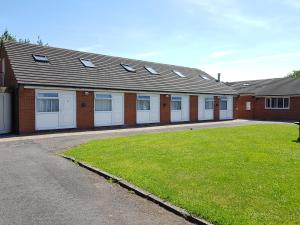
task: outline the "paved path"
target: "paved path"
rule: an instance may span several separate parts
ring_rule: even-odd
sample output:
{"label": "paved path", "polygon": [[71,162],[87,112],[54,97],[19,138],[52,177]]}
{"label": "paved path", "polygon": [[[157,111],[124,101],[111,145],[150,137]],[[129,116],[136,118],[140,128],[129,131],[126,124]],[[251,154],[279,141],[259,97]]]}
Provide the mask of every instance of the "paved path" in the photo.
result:
{"label": "paved path", "polygon": [[91,139],[138,134],[140,133],[170,131],[194,128],[200,128],[226,126],[232,126],[257,123],[252,121],[238,121],[185,125],[128,129],[109,131],[81,132],[41,135],[22,137],[14,137],[0,138],[0,225],[7,225],[36,225],[40,224],[47,225],[85,225],[89,224],[106,225],[141,225],[145,224],[170,225],[189,224],[187,221],[165,210],[157,205],[135,195],[120,187],[115,184],[111,184],[104,179],[54,154],[56,151],[79,144]]}

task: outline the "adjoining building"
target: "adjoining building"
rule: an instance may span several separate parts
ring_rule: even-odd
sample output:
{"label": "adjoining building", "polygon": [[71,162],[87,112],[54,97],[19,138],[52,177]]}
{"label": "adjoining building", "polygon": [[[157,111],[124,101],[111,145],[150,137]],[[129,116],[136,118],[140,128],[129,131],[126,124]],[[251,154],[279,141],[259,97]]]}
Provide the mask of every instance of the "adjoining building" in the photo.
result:
{"label": "adjoining building", "polygon": [[244,119],[273,120],[300,120],[300,78],[276,78],[274,79],[257,80],[247,81],[243,81],[227,83],[229,85],[237,91],[239,95],[237,99],[236,106],[236,117]]}
{"label": "adjoining building", "polygon": [[41,130],[72,129],[91,129],[96,127],[119,126],[135,126],[139,124],[165,124],[181,122],[193,122],[211,120],[228,120],[234,118],[234,97],[238,93],[228,86],[199,69],[157,63],[83,52],[58,48],[13,42],[2,42],[1,46],[0,109],[0,132],[32,133]]}

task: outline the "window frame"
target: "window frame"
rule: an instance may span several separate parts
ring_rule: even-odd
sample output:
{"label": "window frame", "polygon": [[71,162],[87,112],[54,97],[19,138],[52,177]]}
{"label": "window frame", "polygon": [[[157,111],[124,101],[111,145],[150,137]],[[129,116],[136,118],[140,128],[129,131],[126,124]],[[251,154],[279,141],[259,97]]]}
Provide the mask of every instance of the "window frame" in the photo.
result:
{"label": "window frame", "polygon": [[156,71],[156,70],[151,67],[146,65],[146,66],[143,67],[152,75],[159,75],[160,73]]}
{"label": "window frame", "polygon": [[[80,62],[82,63],[84,67],[89,68],[95,68],[96,67],[94,63],[89,59],[79,58]],[[90,63],[89,65],[87,64]]]}
{"label": "window frame", "polygon": [[[171,105],[171,111],[182,111],[182,96],[171,96],[171,103],[170,101]],[[173,109],[173,106],[172,102],[180,102],[180,109]],[[181,100],[173,100],[173,98],[177,98]]]}
{"label": "window frame", "polygon": [[185,78],[187,76],[181,72],[177,70],[173,70],[173,71],[177,76],[181,78]]}
{"label": "window frame", "polygon": [[40,54],[32,54],[32,56],[35,62],[45,63],[49,63],[49,60],[47,56]]}
{"label": "window frame", "polygon": [[[97,113],[112,113],[113,111],[113,94],[111,93],[98,92],[94,94],[95,98],[94,96],[94,112]],[[96,107],[97,100],[110,100],[111,102],[111,109],[109,110],[97,110],[97,105]],[[97,95],[109,95],[110,97],[97,98]]]}
{"label": "window frame", "polygon": [[122,63],[120,64],[123,68],[124,69],[128,72],[132,73],[136,73],[136,69],[129,65],[129,64]]}
{"label": "window frame", "polygon": [[[137,95],[136,104],[136,110],[139,111],[143,111],[143,112],[147,111],[151,111],[151,97],[150,95],[146,95],[140,94],[142,95]],[[139,101],[149,101],[149,109],[139,109]],[[149,96],[149,99],[138,99],[140,98],[144,98],[142,97],[146,97],[148,98]]]}
{"label": "window frame", "polygon": [[[213,110],[214,108],[214,97],[205,97],[204,100],[204,109],[207,110]],[[206,102],[212,102],[212,108],[206,108]]]}
{"label": "window frame", "polygon": [[[265,97],[265,109],[272,110],[290,110],[290,96],[275,96],[277,97],[267,96],[269,97]],[[283,106],[282,108],[278,107],[278,99],[282,99],[283,101]],[[272,99],[276,99],[277,101],[277,107],[272,107]],[[285,99],[288,99],[288,107],[285,107]],[[269,106],[267,106],[268,101],[269,99]]]}
{"label": "window frame", "polygon": [[[225,111],[229,110],[228,109],[228,97],[226,96],[221,96],[220,99],[220,110]],[[222,101],[225,102],[226,102],[226,109],[222,109]],[[227,101],[224,100],[225,98],[226,100]]]}
{"label": "window frame", "polygon": [[[38,91],[36,94],[36,110],[35,110],[37,114],[56,114],[60,112],[60,99],[59,92],[51,91]],[[39,111],[38,106],[38,101],[40,100],[58,100],[58,111]],[[38,96],[41,94],[57,94],[57,97],[46,97]],[[51,107],[52,109],[52,104]]]}
{"label": "window frame", "polygon": [[251,111],[252,109],[252,102],[250,101],[246,101],[245,106],[245,110],[247,111]]}

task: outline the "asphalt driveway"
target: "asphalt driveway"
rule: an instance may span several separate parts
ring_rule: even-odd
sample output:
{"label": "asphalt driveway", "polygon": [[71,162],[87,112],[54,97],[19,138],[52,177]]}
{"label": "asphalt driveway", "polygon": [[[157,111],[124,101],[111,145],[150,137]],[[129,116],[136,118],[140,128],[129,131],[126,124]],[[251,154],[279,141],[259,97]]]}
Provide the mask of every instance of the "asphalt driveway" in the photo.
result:
{"label": "asphalt driveway", "polygon": [[29,224],[34,225],[41,224],[45,225],[90,224],[105,225],[109,224],[118,225],[168,224],[172,225],[189,223],[183,219],[167,211],[155,204],[133,194],[115,184],[110,183],[104,179],[56,155],[55,152],[81,143],[92,139],[136,134],[148,132],[155,132],[170,131],[194,128],[194,129],[210,127],[243,125],[257,122],[233,121],[226,123],[216,123],[199,125],[161,127],[156,129],[146,128],[117,131],[56,134],[25,137],[16,137],[0,138],[0,224],[9,225]]}

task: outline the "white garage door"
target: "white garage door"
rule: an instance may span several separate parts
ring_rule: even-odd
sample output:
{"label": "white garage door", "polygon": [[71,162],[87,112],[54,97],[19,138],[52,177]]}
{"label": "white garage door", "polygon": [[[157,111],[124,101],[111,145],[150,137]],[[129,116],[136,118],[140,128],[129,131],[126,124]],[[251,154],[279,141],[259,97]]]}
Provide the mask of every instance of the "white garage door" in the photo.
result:
{"label": "white garage door", "polygon": [[201,120],[213,120],[214,118],[214,96],[208,95],[202,95],[198,97],[198,119]]}
{"label": "white garage door", "polygon": [[8,93],[0,93],[0,134],[7,133],[9,133],[11,130],[11,95]]}
{"label": "white garage door", "polygon": [[76,93],[73,91],[64,91],[36,90],[36,130],[62,129],[67,128],[76,128]]}
{"label": "white garage door", "polygon": [[151,123],[159,123],[160,121],[160,95],[154,94],[138,94],[137,97],[137,122],[138,124]]}
{"label": "white garage door", "polygon": [[95,105],[94,118],[94,122],[95,126],[106,126],[119,125],[123,125],[124,123],[124,94],[122,93],[110,93],[98,92],[96,93],[95,94]]}
{"label": "white garage door", "polygon": [[233,97],[231,96],[221,96],[220,101],[220,120],[224,120],[233,119]]}
{"label": "white garage door", "polygon": [[183,95],[172,95],[171,98],[171,122],[178,122],[185,121],[189,121],[189,96]]}

